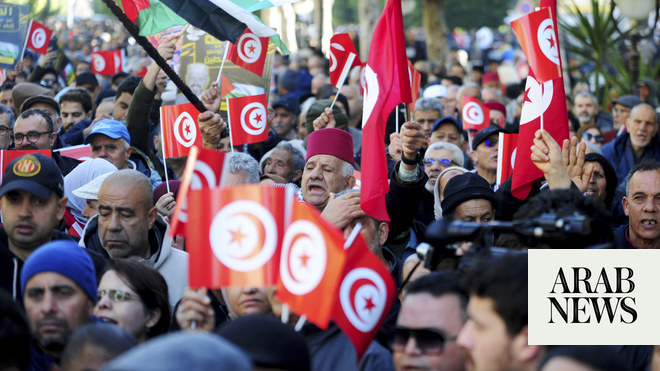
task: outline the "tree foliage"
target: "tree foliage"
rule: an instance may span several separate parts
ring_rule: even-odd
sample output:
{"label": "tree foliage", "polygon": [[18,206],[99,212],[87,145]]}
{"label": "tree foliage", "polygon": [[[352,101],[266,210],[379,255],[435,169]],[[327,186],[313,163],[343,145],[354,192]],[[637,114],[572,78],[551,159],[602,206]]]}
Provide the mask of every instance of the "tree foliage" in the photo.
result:
{"label": "tree foliage", "polygon": [[446,19],[449,29],[460,27],[468,29],[485,27],[497,27],[503,24],[503,18],[507,15],[507,11],[515,6],[516,0],[491,0],[487,1],[479,0],[446,0]]}

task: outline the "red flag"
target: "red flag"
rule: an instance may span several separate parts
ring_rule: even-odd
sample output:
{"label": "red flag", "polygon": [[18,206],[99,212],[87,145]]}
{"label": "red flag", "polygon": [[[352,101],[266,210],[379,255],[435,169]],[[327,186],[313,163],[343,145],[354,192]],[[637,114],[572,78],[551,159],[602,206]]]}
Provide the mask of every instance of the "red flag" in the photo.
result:
{"label": "red flag", "polygon": [[541,10],[530,13],[519,18],[511,23],[513,29],[529,63],[539,82],[543,82],[561,77],[561,71],[559,51],[555,30],[555,24],[552,18],[552,13],[550,8],[542,8]]}
{"label": "red flag", "polygon": [[473,130],[478,131],[490,125],[490,109],[481,103],[478,99],[468,96],[463,96],[463,105],[462,112],[463,130]]}
{"label": "red flag", "polygon": [[164,152],[163,156],[166,158],[187,156],[192,146],[203,147],[203,141],[200,130],[197,125],[197,119],[200,113],[190,102],[185,104],[164,106],[160,106],[160,114]]}
{"label": "red flag", "polygon": [[329,68],[331,84],[339,88],[343,85],[350,70],[354,66],[358,66],[362,64],[354,45],[348,33],[340,33],[332,36],[330,43],[330,64]]}
{"label": "red flag", "polygon": [[411,102],[403,102],[406,103],[412,103],[413,110],[415,105],[418,98],[420,89],[421,81],[421,75],[414,67],[411,61],[408,59],[408,65],[409,77],[411,84]]}
{"label": "red flag", "polygon": [[188,193],[189,206],[186,239],[189,256],[189,281],[191,287],[219,288],[229,286],[254,286],[259,287],[277,284],[280,252],[283,231],[285,208],[285,187],[262,187],[257,185],[223,188],[192,190]]}
{"label": "red flag", "polygon": [[269,37],[260,37],[256,35],[248,28],[243,33],[236,42],[236,44],[230,43],[228,53],[228,60],[237,65],[259,76],[263,76],[264,65],[268,49]]}
{"label": "red flag", "polygon": [[91,147],[89,144],[85,145],[79,145],[61,148],[52,150],[55,152],[59,152],[63,156],[77,159],[83,162],[92,158],[91,155]]}
{"label": "red flag", "polygon": [[27,34],[27,41],[26,46],[39,54],[46,55],[53,31],[36,21],[31,20],[29,30]]}
{"label": "red flag", "polygon": [[408,76],[407,62],[401,8],[401,2],[397,0],[388,0],[377,24],[372,39],[368,60],[365,66],[365,81],[363,113],[362,164],[370,165],[362,167],[363,177],[361,192],[361,207],[366,214],[382,221],[389,221],[385,201],[385,195],[389,188],[384,142],[386,122],[391,112],[399,103],[411,101],[410,82]]}
{"label": "red flag", "polygon": [[375,254],[370,251],[361,235],[358,234],[346,252],[346,262],[332,319],[349,338],[355,347],[358,359],[360,359],[374,338],[388,314],[391,306],[395,299],[396,287],[393,277],[385,266]]}
{"label": "red flag", "polygon": [[92,72],[95,74],[99,74],[103,75],[110,76],[114,75],[123,70],[123,58],[121,50],[113,50],[107,51],[92,52]]}
{"label": "red flag", "polygon": [[0,151],[0,163],[2,176],[0,176],[0,184],[2,181],[2,179],[6,170],[7,165],[13,160],[24,155],[30,154],[39,153],[50,158],[51,156],[51,150],[47,149],[43,149],[41,150],[4,150]]}
{"label": "red flag", "polygon": [[518,134],[499,133],[498,162],[496,184],[499,185],[510,177],[513,172],[515,162],[518,137]]}
{"label": "red flag", "polygon": [[531,161],[531,149],[535,132],[542,127],[550,133],[557,143],[561,143],[568,138],[568,121],[563,83],[562,79],[551,80],[539,85],[530,69],[530,74],[527,78],[520,121],[520,126],[517,147],[520,151],[516,156],[512,182],[512,193],[514,197],[522,200],[526,198],[534,181],[544,175]]}
{"label": "red flag", "polygon": [[171,235],[180,235],[185,236],[185,226],[188,219],[187,215],[188,193],[189,189],[196,190],[208,188],[218,188],[221,184],[222,175],[225,156],[224,152],[208,149],[199,149],[194,145],[189,154],[184,170],[175,205],[175,209],[171,218]]}
{"label": "red flag", "polygon": [[280,272],[277,290],[277,294],[282,302],[288,304],[292,311],[300,315],[306,315],[307,319],[319,327],[325,329],[329,322],[344,266],[345,256],[342,233],[324,219],[316,209],[298,201],[291,199],[292,214],[283,239],[280,261]]}
{"label": "red flag", "polygon": [[233,145],[238,145],[248,143],[256,143],[268,140],[268,127],[267,112],[266,108],[267,104],[267,97],[265,93],[259,95],[231,98],[227,99],[227,111],[230,128],[231,141]]}

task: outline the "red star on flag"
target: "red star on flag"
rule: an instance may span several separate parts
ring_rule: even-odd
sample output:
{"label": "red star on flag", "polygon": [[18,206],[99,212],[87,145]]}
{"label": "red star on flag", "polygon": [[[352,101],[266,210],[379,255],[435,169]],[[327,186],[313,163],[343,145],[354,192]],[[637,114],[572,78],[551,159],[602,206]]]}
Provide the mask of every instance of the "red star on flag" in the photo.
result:
{"label": "red star on flag", "polygon": [[184,131],[186,132],[187,136],[189,136],[191,132],[190,124],[188,123],[186,123],[184,127]]}
{"label": "red star on flag", "polygon": [[550,44],[550,48],[554,48],[555,47],[555,43],[553,38],[551,37],[550,36],[547,40]]}
{"label": "red star on flag", "polygon": [[304,252],[303,253],[300,257],[301,262],[302,266],[307,267],[307,263],[310,258],[311,257]]}
{"label": "red star on flag", "polygon": [[524,99],[523,100],[523,105],[526,102],[532,102],[530,98],[529,97],[529,93],[531,89],[532,88],[527,88],[525,91]]}
{"label": "red star on flag", "polygon": [[257,113],[256,115],[255,113],[255,120],[258,124],[259,123],[262,121],[262,115]]}
{"label": "red star on flag", "polygon": [[254,43],[250,43],[247,48],[248,48],[249,51],[252,55],[255,52],[256,48],[253,44]]}
{"label": "red star on flag", "polygon": [[365,304],[364,309],[369,311],[370,313],[372,309],[375,308],[375,303],[374,305],[373,300],[370,296],[369,298],[365,298]]}
{"label": "red star on flag", "polygon": [[247,236],[241,232],[240,227],[235,231],[231,231],[232,235],[232,241],[229,243],[233,243],[236,242],[240,245],[242,245],[242,240]]}

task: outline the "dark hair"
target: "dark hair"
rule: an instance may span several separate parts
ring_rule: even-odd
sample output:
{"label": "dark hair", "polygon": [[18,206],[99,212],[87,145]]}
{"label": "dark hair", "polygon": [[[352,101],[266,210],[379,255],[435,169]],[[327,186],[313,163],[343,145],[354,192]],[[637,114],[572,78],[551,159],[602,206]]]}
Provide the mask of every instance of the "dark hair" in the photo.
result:
{"label": "dark hair", "polygon": [[81,104],[85,113],[91,111],[92,107],[92,97],[90,93],[86,89],[80,88],[72,88],[67,91],[61,96],[59,101],[60,105],[64,102],[76,102]]}
{"label": "dark hair", "polygon": [[495,258],[482,259],[475,262],[469,272],[466,282],[469,293],[478,297],[492,299],[495,312],[504,320],[508,335],[515,336],[528,324],[528,258],[526,253],[517,253],[515,254],[508,254]]}
{"label": "dark hair", "polygon": [[103,349],[109,354],[111,358],[115,358],[138,344],[137,340],[126,330],[118,326],[107,323],[90,323],[78,328],[72,335],[62,353],[60,365],[63,370],[70,369],[72,365],[78,358],[88,345],[92,345]]}
{"label": "dark hair", "polygon": [[15,87],[16,83],[12,81],[6,81],[0,85],[0,91],[11,90]]}
{"label": "dark hair", "polygon": [[638,172],[649,171],[656,171],[660,170],[660,162],[653,160],[643,160],[638,164],[633,167],[625,178],[626,196],[629,196],[629,185],[633,175]]}
{"label": "dark hair", "polygon": [[453,271],[436,271],[412,281],[406,288],[406,296],[413,294],[421,294],[425,293],[437,298],[444,295],[456,295],[459,299],[463,320],[467,320],[467,316],[466,311],[468,299],[468,294],[461,284],[459,274]]}
{"label": "dark hair", "polygon": [[125,79],[117,88],[116,97],[120,97],[124,92],[128,93],[132,95],[139,84],[142,78],[138,76],[131,75]]}
{"label": "dark hair", "polygon": [[14,367],[21,369],[25,369],[30,361],[30,331],[27,320],[24,314],[12,299],[9,293],[0,288],[0,349],[3,349],[0,353],[0,369],[8,369]]}
{"label": "dark hair", "polygon": [[139,262],[127,259],[109,259],[106,269],[101,276],[110,270],[114,270],[124,281],[131,289],[137,293],[147,310],[151,310],[160,309],[161,315],[159,320],[153,327],[148,330],[147,337],[149,339],[168,332],[171,318],[167,284],[161,274],[156,270]]}
{"label": "dark hair", "polygon": [[8,115],[8,126],[13,130],[15,122],[15,118],[16,116],[13,110],[8,107],[4,105],[0,104],[0,115],[4,113]]}
{"label": "dark hair", "polygon": [[593,369],[604,371],[624,371],[631,370],[630,366],[626,363],[622,357],[613,347],[607,346],[585,345],[581,346],[577,345],[572,345],[568,346],[559,346],[552,349],[541,361],[538,368],[540,370],[552,359],[556,357],[561,357],[568,358]]}
{"label": "dark hair", "polygon": [[514,215],[514,220],[529,219],[539,217],[543,214],[550,213],[560,217],[574,216],[576,214],[587,217],[590,230],[587,235],[567,234],[562,234],[559,238],[545,239],[541,241],[527,241],[527,247],[542,248],[583,248],[613,241],[611,222],[611,215],[606,209],[603,203],[590,197],[586,197],[574,189],[555,189],[545,191],[529,199]]}
{"label": "dark hair", "polygon": [[44,111],[40,109],[29,109],[25,111],[24,111],[20,114],[20,118],[25,119],[31,116],[36,115],[40,116],[41,117],[46,121],[47,125],[49,131],[54,131],[54,125],[52,120],[50,116]]}

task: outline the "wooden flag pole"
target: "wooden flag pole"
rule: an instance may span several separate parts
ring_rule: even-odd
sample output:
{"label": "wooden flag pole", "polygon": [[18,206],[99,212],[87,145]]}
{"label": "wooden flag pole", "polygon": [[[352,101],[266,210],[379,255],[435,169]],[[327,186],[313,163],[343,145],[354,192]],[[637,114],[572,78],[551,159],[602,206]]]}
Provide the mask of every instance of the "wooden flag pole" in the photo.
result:
{"label": "wooden flag pole", "polygon": [[200,113],[205,112],[206,110],[205,106],[186,84],[176,73],[163,58],[148,40],[144,36],[140,36],[138,27],[132,22],[128,18],[113,0],[102,0],[105,4],[124,26],[129,33],[136,41],[159,66],[175,84],[184,95],[195,107]]}

